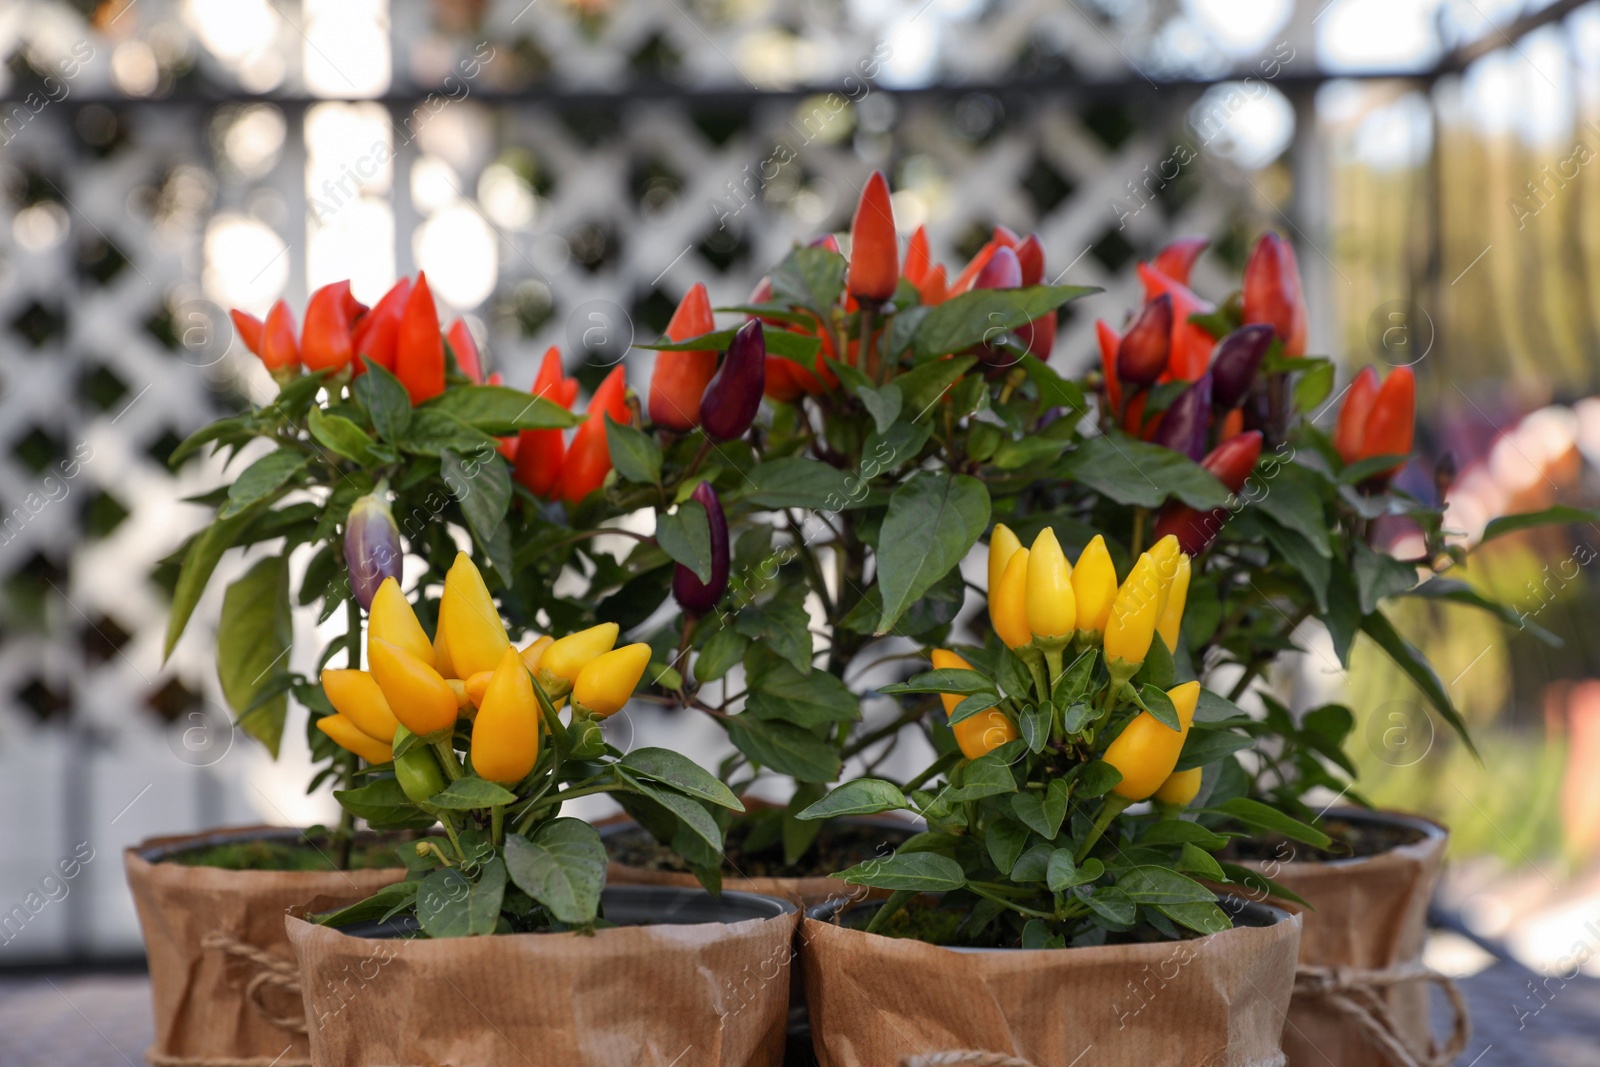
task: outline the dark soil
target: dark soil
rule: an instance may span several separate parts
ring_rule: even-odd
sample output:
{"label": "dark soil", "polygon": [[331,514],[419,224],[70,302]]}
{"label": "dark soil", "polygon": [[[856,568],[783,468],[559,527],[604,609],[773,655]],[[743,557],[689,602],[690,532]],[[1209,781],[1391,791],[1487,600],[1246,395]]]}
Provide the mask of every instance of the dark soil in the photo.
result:
{"label": "dark soil", "polygon": [[1328,817],[1318,822],[1318,827],[1334,839],[1330,849],[1319,849],[1275,835],[1267,835],[1260,838],[1233,840],[1221,857],[1231,861],[1245,860],[1287,862],[1291,861],[1325,862],[1373,856],[1423,840],[1427,835],[1411,826],[1391,823]]}
{"label": "dark soil", "polygon": [[[919,899],[913,901],[888,919],[876,933],[886,937],[909,939],[946,947],[997,949],[1020,949],[1022,945],[1020,934],[1009,931],[997,924],[992,924],[976,936],[959,930],[967,915],[967,909],[941,907],[933,900]],[[1166,942],[1171,940],[1147,925],[1129,931],[1113,934],[1106,939],[1106,944],[1126,944],[1159,941]],[[845,915],[844,924],[854,928],[866,928],[877,911],[874,906],[856,906]],[[1193,940],[1203,935],[1180,927],[1181,940]]]}
{"label": "dark soil", "polygon": [[[325,837],[313,840],[297,839],[260,839],[228,842],[197,847],[164,857],[161,861],[188,866],[214,867],[231,870],[336,871],[337,846]],[[395,852],[396,846],[414,835],[362,836],[351,851],[349,869],[375,869],[400,867],[401,863]]]}
{"label": "dark soil", "polygon": [[[916,831],[840,819],[825,826],[798,864],[786,864],[781,842],[752,851],[745,847],[749,826],[737,822],[727,833],[724,844],[724,876],[729,877],[777,877],[792,878],[821,877],[837,873],[877,855],[885,855]],[[608,857],[615,862],[638,868],[689,873],[689,868],[674,852],[654,839],[645,829],[632,825],[604,834]]]}

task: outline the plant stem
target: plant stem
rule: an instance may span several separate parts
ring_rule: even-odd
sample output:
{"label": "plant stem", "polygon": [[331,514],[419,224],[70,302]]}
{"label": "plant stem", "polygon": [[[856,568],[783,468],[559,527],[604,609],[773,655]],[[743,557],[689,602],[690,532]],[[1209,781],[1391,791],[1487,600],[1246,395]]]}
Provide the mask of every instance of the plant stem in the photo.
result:
{"label": "plant stem", "polygon": [[447,776],[451,782],[461,779],[464,773],[450,740],[444,739],[432,743]]}
{"label": "plant stem", "polygon": [[[361,668],[361,608],[352,591],[346,602],[346,643],[347,667],[353,670]],[[341,812],[338,831],[337,867],[343,871],[349,868],[355,833],[353,813],[341,807]],[[353,789],[357,758],[351,753],[341,753],[343,789]]]}
{"label": "plant stem", "polygon": [[863,303],[860,308],[859,335],[860,350],[858,356],[864,372],[876,385],[879,377],[878,356],[873,344],[873,330],[876,306],[869,303]]}
{"label": "plant stem", "polygon": [[464,863],[466,859],[465,853],[454,826],[453,817],[449,812],[441,812],[440,821],[446,830],[447,834],[455,849],[459,860]]}
{"label": "plant stem", "polygon": [[1075,864],[1081,864],[1113,819],[1129,806],[1132,802],[1113,792],[1106,797],[1089,834],[1080,845],[1074,857]]}
{"label": "plant stem", "polygon": [[1142,551],[1145,532],[1145,526],[1148,515],[1148,509],[1140,506],[1135,509],[1131,539],[1130,555],[1136,560]]}
{"label": "plant stem", "polygon": [[491,807],[491,842],[496,845],[502,844],[504,837],[504,805],[496,805]]}

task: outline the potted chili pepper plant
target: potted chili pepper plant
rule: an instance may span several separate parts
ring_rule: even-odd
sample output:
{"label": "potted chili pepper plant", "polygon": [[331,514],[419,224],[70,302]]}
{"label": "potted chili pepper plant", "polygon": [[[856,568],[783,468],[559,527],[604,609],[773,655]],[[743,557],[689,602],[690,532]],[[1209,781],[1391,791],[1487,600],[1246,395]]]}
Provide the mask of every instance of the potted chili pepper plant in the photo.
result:
{"label": "potted chili pepper plant", "polygon": [[[712,854],[721,851],[720,832],[701,804],[740,808],[728,788],[686,757],[664,748],[617,749],[605,743],[598,724],[626,704],[651,658],[644,643],[613,649],[618,627],[608,623],[554,640],[539,638],[520,651],[511,641],[477,568],[462,554],[446,577],[437,635],[430,641],[391,579],[380,589],[366,637],[370,674],[359,675],[366,705],[360,709],[342,693],[352,680],[330,671],[322,682],[329,699],[358,724],[380,718],[391,737],[358,787],[335,794],[347,811],[365,820],[439,822],[447,835],[400,847],[408,876],[357,903],[324,914],[316,901],[285,922],[298,959],[312,1059],[327,1066],[407,1058],[433,1062],[489,1062],[537,1052],[569,1062],[638,1062],[703,1048],[695,1063],[775,1063],[781,1054],[795,908],[782,900],[732,893],[717,901],[701,890],[604,887],[607,856],[596,828],[560,812],[568,801],[601,793],[642,796],[676,815]],[[462,1004],[450,1013],[429,1010],[443,994]]]}
{"label": "potted chili pepper plant", "polygon": [[[169,560],[177,575],[165,648],[170,656],[225,553],[251,555],[249,568],[226,587],[215,655],[222,691],[240,730],[277,754],[292,697],[310,711],[306,737],[319,768],[310,788],[332,779],[352,787],[364,761],[387,763],[389,738],[360,681],[362,617],[387,579],[400,579],[407,550],[426,565],[418,584],[443,578],[457,552],[449,528],[466,529],[486,562],[507,536],[500,521],[511,476],[496,435],[570,425],[575,419],[558,405],[484,383],[477,351],[460,321],[443,336],[426,278],[403,279],[371,309],[356,302],[344,281],[317,290],[307,304],[303,331],[281,300],[262,323],[241,311],[233,314],[238,337],[270,370],[281,388],[272,402],[216,421],[190,437],[171,456],[174,466],[209,447],[233,456],[248,448],[253,458],[229,483],[197,499],[216,515]],[[127,853],[126,866],[150,961],[157,1032],[151,1056],[310,1062],[280,913],[316,895],[355,900],[406,875],[392,853],[394,842],[434,823],[408,812],[359,836],[350,817],[335,828],[300,831],[247,828],[148,841]],[[293,668],[290,597],[299,605],[316,605],[323,622],[342,613],[346,631],[319,652],[318,669],[344,656],[343,683],[325,689]],[[288,564],[296,550],[310,553],[303,571]]]}
{"label": "potted chili pepper plant", "polygon": [[950,1049],[972,1049],[1044,1064],[1068,1063],[1092,1047],[1101,1063],[1279,1063],[1279,1042],[1299,938],[1299,916],[1249,903],[1239,893],[1273,889],[1264,877],[1215,857],[1239,831],[1269,828],[1301,842],[1327,844],[1320,830],[1245,796],[1198,803],[1198,774],[1182,768],[1184,755],[1241,742],[1228,703],[1193,680],[1176,684],[1167,645],[1182,624],[1188,559],[1169,536],[1141,555],[1121,582],[1098,540],[1072,567],[1048,526],[1025,548],[1000,527],[989,549],[989,609],[996,637],[980,648],[930,650],[933,669],[881,691],[896,696],[938,693],[947,711],[953,748],[907,788],[868,778],[845,783],[801,814],[812,818],[847,812],[915,811],[928,827],[896,850],[839,873],[843,881],[892,893],[884,902],[818,910],[804,923],[802,957],[816,1054],[823,1066],[894,1061]]}

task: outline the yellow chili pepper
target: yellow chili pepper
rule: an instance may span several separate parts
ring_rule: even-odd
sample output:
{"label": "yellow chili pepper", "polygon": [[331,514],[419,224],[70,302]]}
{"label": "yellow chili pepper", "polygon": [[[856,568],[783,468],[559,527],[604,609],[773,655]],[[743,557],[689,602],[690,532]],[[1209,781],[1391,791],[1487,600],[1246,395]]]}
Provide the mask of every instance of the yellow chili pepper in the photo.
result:
{"label": "yellow chili pepper", "polygon": [[342,748],[357,755],[368,763],[383,763],[392,760],[392,748],[389,742],[376,740],[364,733],[350,720],[339,714],[321,716],[315,723],[317,728]]}
{"label": "yellow chili pepper", "polygon": [[433,659],[433,664],[443,677],[447,679],[459,679],[459,673],[454,665],[447,642],[445,630],[441,625],[436,628],[436,632],[432,643]]}
{"label": "yellow chili pepper", "polygon": [[1141,712],[1107,748],[1102,759],[1122,773],[1122,780],[1112,789],[1115,794],[1131,802],[1150,798],[1171,776],[1186,739],[1198,700],[1200,683],[1192,680],[1166,691],[1177,712],[1181,729],[1173,730],[1146,712]]}
{"label": "yellow chili pepper", "polygon": [[1157,574],[1157,565],[1148,552],[1138,559],[1113,601],[1104,635],[1104,653],[1109,667],[1117,660],[1125,665],[1122,669],[1129,678],[1146,657],[1161,610],[1161,583]]}
{"label": "yellow chili pepper", "polygon": [[1026,603],[1029,549],[1018,548],[1011,556],[998,585],[990,591],[988,599],[991,620],[997,633],[1007,646],[1014,649],[1031,644],[1033,635],[1028,623]]}
{"label": "yellow chili pepper", "polygon": [[504,784],[514,784],[526,776],[537,762],[542,721],[531,678],[516,651],[508,646],[494,670],[473,725],[471,744],[472,768],[480,777]]}
{"label": "yellow chili pepper", "polygon": [[469,707],[475,708],[475,704],[470,699],[466,683],[459,679],[446,677],[445,681],[455,697],[458,711]]}
{"label": "yellow chili pepper", "polygon": [[1202,781],[1202,768],[1195,768],[1183,771],[1177,771],[1170,775],[1153,796],[1155,801],[1180,807],[1187,807],[1198,794]]}
{"label": "yellow chili pepper", "polygon": [[604,623],[556,640],[545,649],[539,660],[537,676],[541,684],[552,697],[567,694],[584,666],[597,657],[612,650],[620,628],[614,623]]}
{"label": "yellow chili pepper", "polygon": [[1167,535],[1156,542],[1148,552],[1155,566],[1159,585],[1159,618],[1165,613],[1170,593],[1177,574],[1178,562],[1182,554],[1177,538],[1173,535]]}
{"label": "yellow chili pepper", "polygon": [[991,536],[988,548],[988,590],[991,595],[998,589],[1002,575],[1012,555],[1022,547],[1020,541],[1012,530],[1003,524],[997,524]]}
{"label": "yellow chili pepper", "polygon": [[[995,708],[969,717],[953,725],[951,729],[960,750],[967,759],[973,760],[1016,738],[1018,734],[1015,726],[1005,714]],[[972,669],[970,664],[957,654],[946,649],[936,649],[931,652],[932,665],[937,669]],[[961,694],[942,693],[941,699],[948,717],[964,698]]]}
{"label": "yellow chili pepper", "polygon": [[466,695],[470,703],[476,708],[481,708],[483,699],[494,673],[493,671],[479,671],[467,679],[463,683]]}
{"label": "yellow chili pepper", "polygon": [[1059,645],[1072,637],[1076,629],[1077,613],[1075,594],[1071,580],[1072,570],[1052,529],[1046,526],[1037,536],[1027,557],[1025,612],[1029,629],[1035,638]]}
{"label": "yellow chili pepper", "polygon": [[457,677],[468,678],[481,671],[494,669],[510,644],[498,610],[477,567],[465,553],[459,553],[446,576],[440,605],[438,632],[448,652]]}
{"label": "yellow chili pepper", "polygon": [[1084,645],[1093,645],[1099,643],[1106,629],[1113,603],[1118,591],[1115,568],[1103,537],[1097,534],[1086,546],[1072,572],[1071,579],[1076,603],[1078,636]]}
{"label": "yellow chili pepper", "polygon": [[320,679],[324,692],[337,712],[368,736],[386,744],[392,743],[398,723],[382,691],[368,672],[350,669],[324,669]]}
{"label": "yellow chili pepper", "polygon": [[414,612],[395,579],[386,577],[374,596],[368,618],[368,644],[374,639],[383,640],[432,665],[434,661],[433,645],[418,621]]}
{"label": "yellow chili pepper", "polygon": [[1182,617],[1184,612],[1191,574],[1191,562],[1187,555],[1180,554],[1177,559],[1176,570],[1157,629],[1170,652],[1176,653]]}
{"label": "yellow chili pepper", "polygon": [[634,643],[596,657],[581,669],[575,682],[572,697],[574,706],[586,708],[594,718],[603,719],[621,709],[631,697],[650,660],[652,648],[646,643]]}
{"label": "yellow chili pepper", "polygon": [[412,732],[431,741],[446,735],[454,728],[458,707],[455,692],[430,664],[386,640],[368,638],[368,652],[371,674],[381,689],[396,718]]}
{"label": "yellow chili pepper", "polygon": [[554,643],[554,638],[547,636],[539,636],[533,640],[520,651],[520,655],[525,665],[531,672],[536,670],[544,651]]}

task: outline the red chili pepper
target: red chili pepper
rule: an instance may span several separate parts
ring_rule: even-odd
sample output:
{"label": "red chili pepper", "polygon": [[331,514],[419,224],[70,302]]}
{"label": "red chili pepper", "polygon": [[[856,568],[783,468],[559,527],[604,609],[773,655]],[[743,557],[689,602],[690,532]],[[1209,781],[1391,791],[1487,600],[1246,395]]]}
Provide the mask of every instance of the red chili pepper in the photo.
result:
{"label": "red chili pepper", "polygon": [[1169,365],[1170,377],[1191,382],[1204,371],[1216,339],[1189,320],[1192,315],[1214,312],[1214,306],[1196,295],[1189,288],[1142,262],[1137,269],[1149,297],[1165,293],[1172,298],[1172,332]]}
{"label": "red chili pepper", "polygon": [[934,265],[923,280],[918,286],[920,302],[925,306],[935,306],[942,303],[948,296],[948,287],[946,277],[946,268],[942,265]]}
{"label": "red chili pepper", "polygon": [[1270,323],[1283,341],[1284,355],[1292,357],[1303,355],[1305,350],[1308,320],[1297,263],[1292,247],[1277,234],[1268,231],[1258,240],[1246,265],[1243,282],[1243,322],[1248,323]]}
{"label": "red chili pepper", "polygon": [[1162,248],[1151,263],[1155,270],[1184,285],[1188,285],[1193,265],[1210,244],[1209,238],[1198,236],[1176,239]]}
{"label": "red chili pepper", "polygon": [[814,239],[809,243],[809,247],[820,247],[836,254],[842,254],[836,235],[830,233]]}
{"label": "red chili pepper", "polygon": [[1004,225],[996,224],[992,233],[992,240],[999,245],[1010,248],[1015,251],[1020,243],[1020,239],[1017,233]]}
{"label": "red chili pepper", "polygon": [[899,277],[898,247],[888,184],[881,171],[874,171],[869,177],[861,195],[851,228],[851,249],[848,274],[848,291],[860,303],[878,305],[893,297]]}
{"label": "red chili pepper", "polygon": [[[1362,439],[1358,458],[1363,460],[1381,456],[1409,456],[1413,447],[1415,412],[1415,388],[1414,375],[1410,367],[1399,367],[1385,379],[1375,396]],[[1400,463],[1382,473],[1381,477],[1392,475],[1404,463]]]}
{"label": "red chili pepper", "polygon": [[[1192,557],[1208,548],[1227,519],[1230,510],[1224,507],[1203,513],[1176,500],[1168,502],[1158,517],[1151,537],[1156,541],[1170,534],[1176,536],[1181,550]],[[1259,458],[1263,442],[1260,431],[1249,431],[1226,440],[1204,458],[1201,465],[1234,494],[1241,490]]]}
{"label": "red chili pepper", "polygon": [[336,371],[348,365],[353,355],[351,340],[351,322],[348,310],[350,283],[345,280],[322,287],[313,293],[307,303],[300,348],[303,363],[310,371]]}
{"label": "red chili pepper", "polygon": [[705,390],[700,403],[700,423],[708,438],[719,443],[738,439],[750,428],[758,411],[765,386],[766,351],[763,325],[758,321],[752,321],[739,328],[730,344],[721,366]]}
{"label": "red chili pepper", "polygon": [[931,268],[931,258],[925,226],[919,226],[911,237],[902,269],[903,276],[915,286],[920,286]]}
{"label": "red chili pepper", "polygon": [[419,272],[416,282],[406,301],[398,330],[394,373],[406,388],[413,404],[418,404],[443,392],[445,387],[445,357],[437,309],[424,273]]}
{"label": "red chili pepper", "polygon": [[261,320],[239,309],[230,310],[230,318],[241,341],[252,354],[260,356],[261,337],[263,324]]}
{"label": "red chili pepper", "polygon": [[1379,378],[1374,368],[1368,366],[1363,368],[1357,375],[1346,392],[1334,435],[1333,444],[1344,463],[1349,464],[1357,461],[1360,457],[1369,417],[1379,389]]}
{"label": "red chili pepper", "polygon": [[1117,376],[1121,381],[1138,386],[1148,386],[1156,382],[1168,366],[1173,333],[1173,301],[1170,295],[1163,293],[1148,301],[1133,324],[1121,338],[1117,356]]}
{"label": "red chili pepper", "polygon": [[1000,241],[992,240],[985,244],[948,286],[948,294],[955,295],[968,291],[972,286],[975,279],[987,264],[989,260],[1000,248],[1005,247]]}
{"label": "red chili pepper", "polygon": [[1240,408],[1234,408],[1227,413],[1222,422],[1218,435],[1219,440],[1228,440],[1242,433],[1244,429],[1244,411]]}
{"label": "red chili pepper", "polygon": [[1102,372],[1108,403],[1113,414],[1119,413],[1122,405],[1121,385],[1116,372],[1117,357],[1121,339],[1113,328],[1103,320],[1097,320],[1095,324],[1097,339],[1101,356]]}
{"label": "red chili pepper", "polygon": [[402,277],[355,326],[353,344],[357,374],[364,372],[365,366],[360,357],[366,357],[390,372],[394,371],[396,347],[402,315],[413,285],[409,278]]}
{"label": "red chili pepper", "polygon": [[[514,475],[518,482],[539,498],[549,498],[557,485],[561,474],[566,448],[564,433],[559,429],[540,429],[519,432]],[[541,397],[570,410],[578,387],[577,381],[565,378],[559,349],[552,345],[546,352],[538,375],[531,390],[532,396]]]}
{"label": "red chili pepper", "polygon": [[346,317],[353,323],[368,311],[368,306],[360,302],[349,289],[348,284],[343,292],[342,304]]}
{"label": "red chili pepper", "polygon": [[[658,351],[652,375],[648,403],[648,413],[652,423],[680,432],[692,429],[698,424],[701,399],[716,370],[718,353],[714,350]],[[704,285],[696,282],[682,298],[666,328],[666,335],[672,342],[681,342],[713,332],[716,327],[708,295]]]}
{"label": "red chili pepper", "polygon": [[791,368],[805,372],[789,359],[767,355],[765,367],[765,381],[763,395],[777,402],[791,403],[805,395],[806,391],[791,373]]}
{"label": "red chili pepper", "polygon": [[262,329],[259,355],[266,368],[277,378],[294,374],[298,368],[300,360],[294,316],[286,302],[280,299],[271,308]]}
{"label": "red chili pepper", "polygon": [[1038,234],[1030,234],[1027,238],[1018,244],[1015,249],[1021,269],[1023,288],[1042,284],[1045,267],[1045,253]]}
{"label": "red chili pepper", "polygon": [[458,319],[452,323],[445,337],[455,357],[458,369],[475,383],[483,383],[483,375],[480,357],[476,342],[464,320]]}
{"label": "red chili pepper", "polygon": [[568,504],[576,504],[602,485],[611,466],[605,416],[609,414],[618,423],[628,422],[624,369],[619,366],[614,368],[591,397],[587,410],[587,419],[577,430],[561,467],[558,493]]}

